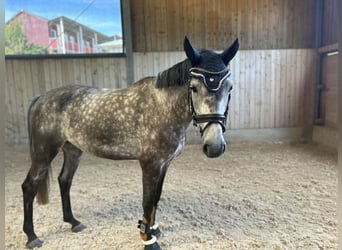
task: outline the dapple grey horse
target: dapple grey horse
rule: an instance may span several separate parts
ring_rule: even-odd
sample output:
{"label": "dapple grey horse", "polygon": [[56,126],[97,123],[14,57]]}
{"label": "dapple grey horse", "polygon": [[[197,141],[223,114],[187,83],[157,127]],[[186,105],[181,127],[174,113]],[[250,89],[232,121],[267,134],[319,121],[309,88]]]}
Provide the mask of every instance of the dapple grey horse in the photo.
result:
{"label": "dapple grey horse", "polygon": [[238,40],[220,54],[206,50],[200,52],[192,46],[187,38],[184,38],[184,48],[187,59],[162,72],[156,77],[150,77],[142,79],[126,89],[116,90],[101,89],[96,87],[73,85],[54,89],[34,99],[28,110],[28,127],[30,143],[31,167],[22,185],[24,209],[24,222],[23,229],[28,239],[26,246],[30,248],[42,246],[42,242],[35,234],[33,224],[33,200],[37,194],[37,203],[46,204],[48,200],[49,173],[52,161],[61,149],[64,155],[64,163],[58,178],[61,195],[64,221],[70,223],[73,232],[80,232],[86,227],[73,216],[70,199],[70,188],[83,151],[99,157],[115,160],[124,160],[133,159],[139,161],[142,169],[143,187],[143,215],[138,225],[145,249],[161,249],[156,239],[161,233],[156,222],[156,210],[161,195],[164,178],[171,161],[182,152],[186,139],[186,131],[191,121],[199,127],[203,142],[203,152],[209,157],[217,157],[223,154],[226,146],[223,134],[226,128],[229,101],[232,84],[230,77],[229,63],[238,51],[239,45]]}

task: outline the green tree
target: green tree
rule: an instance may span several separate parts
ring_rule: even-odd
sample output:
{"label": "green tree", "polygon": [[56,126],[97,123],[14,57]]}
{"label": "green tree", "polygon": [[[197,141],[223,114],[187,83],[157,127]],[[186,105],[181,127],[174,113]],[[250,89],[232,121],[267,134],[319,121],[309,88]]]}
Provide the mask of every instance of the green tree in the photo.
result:
{"label": "green tree", "polygon": [[21,54],[46,54],[48,53],[47,49],[41,46],[36,45],[32,44],[28,44],[27,38],[21,27],[21,23],[19,22],[13,22],[8,24],[7,24],[5,28],[5,53],[6,55]]}

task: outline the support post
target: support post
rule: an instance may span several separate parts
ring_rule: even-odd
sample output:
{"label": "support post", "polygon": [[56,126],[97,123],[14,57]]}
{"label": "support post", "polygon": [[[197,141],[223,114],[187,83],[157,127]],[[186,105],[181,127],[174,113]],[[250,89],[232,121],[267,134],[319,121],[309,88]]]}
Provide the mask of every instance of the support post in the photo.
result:
{"label": "support post", "polygon": [[322,88],[321,81],[322,61],[322,54],[318,52],[318,50],[322,45],[322,36],[323,20],[324,4],[323,0],[316,0],[315,13],[315,48],[317,49],[316,64],[315,88],[314,113],[314,119],[313,123],[316,124],[320,125],[325,121],[321,120],[323,119],[321,112],[321,100]]}
{"label": "support post", "polygon": [[[342,29],[340,28],[336,30],[339,32],[338,37],[338,48],[339,46],[338,65],[339,78],[338,87],[338,142],[338,196],[338,227],[339,249],[342,249],[342,193],[342,48]],[[340,0],[338,2],[338,9],[337,13],[342,13],[342,1]],[[338,15],[339,20],[339,27],[342,27],[342,15]]]}
{"label": "support post", "polygon": [[84,48],[83,32],[83,30],[81,26],[79,26],[79,30],[80,42],[80,53],[85,53]]}
{"label": "support post", "polygon": [[121,10],[122,16],[123,30],[124,52],[126,56],[126,76],[127,86],[130,86],[134,81],[134,70],[133,49],[132,37],[131,22],[131,18],[130,1],[128,0],[121,0]]}
{"label": "support post", "polygon": [[63,55],[64,54],[66,54],[66,49],[65,36],[64,23],[62,17],[60,19],[61,38],[62,50]]}

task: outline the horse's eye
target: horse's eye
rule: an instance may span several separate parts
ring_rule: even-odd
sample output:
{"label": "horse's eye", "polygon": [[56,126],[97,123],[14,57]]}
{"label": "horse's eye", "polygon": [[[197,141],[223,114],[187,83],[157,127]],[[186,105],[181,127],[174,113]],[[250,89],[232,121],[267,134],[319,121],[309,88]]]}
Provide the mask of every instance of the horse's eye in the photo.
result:
{"label": "horse's eye", "polygon": [[198,91],[197,87],[193,86],[192,86],[189,88],[193,91],[191,92],[197,93]]}

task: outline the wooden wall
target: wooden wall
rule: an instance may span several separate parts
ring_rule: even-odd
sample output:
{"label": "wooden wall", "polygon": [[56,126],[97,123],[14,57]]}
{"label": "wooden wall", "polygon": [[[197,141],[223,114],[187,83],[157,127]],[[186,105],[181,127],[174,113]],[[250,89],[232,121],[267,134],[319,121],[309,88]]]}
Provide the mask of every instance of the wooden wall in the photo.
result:
{"label": "wooden wall", "polygon": [[[232,96],[228,123],[229,129],[257,128],[305,127],[311,125],[313,118],[313,91],[315,71],[315,50],[309,49],[299,49],[297,50],[272,50],[240,51],[231,63],[232,77],[235,84]],[[34,96],[41,94],[50,89],[69,83],[78,83],[103,87],[120,88],[127,86],[125,77],[126,71],[124,58],[106,58],[98,59],[91,59],[25,60],[6,60],[6,109],[7,113],[6,140],[10,143],[21,143],[27,141],[26,114],[29,105]],[[151,52],[149,53],[134,53],[134,68],[135,80],[148,76],[154,75],[180,61],[186,58],[183,52]]]}
{"label": "wooden wall", "polygon": [[10,143],[20,143],[27,140],[26,114],[30,103],[33,98],[53,88],[67,84],[74,83],[112,88],[120,88],[127,87],[126,78],[125,58],[89,58],[87,59],[51,59],[13,60],[6,60],[6,79],[5,86],[7,122],[5,127],[6,141]]}
{"label": "wooden wall", "polygon": [[321,105],[320,109],[321,115],[321,122],[325,127],[335,129],[337,128],[338,120],[338,54],[331,55],[331,52],[335,52],[339,50],[338,44],[337,46],[339,30],[341,27],[338,26],[338,0],[323,0],[323,13],[322,36],[322,46],[318,50],[321,55],[321,63],[320,67],[321,71],[321,75],[320,84],[323,88],[320,101]]}
{"label": "wooden wall", "polygon": [[133,48],[135,52],[164,51],[181,51],[184,35],[188,35],[191,41],[199,48],[223,50],[237,37],[241,40],[241,49],[277,49],[300,48],[313,48],[315,39],[315,0],[309,0],[216,0],[130,0],[133,37]]}
{"label": "wooden wall", "polygon": [[324,0],[323,3],[324,4],[323,11],[323,19],[322,46],[330,45],[336,43],[337,43],[338,39],[339,30],[337,29],[341,28],[338,24],[338,9],[337,5],[339,0]]}
{"label": "wooden wall", "polygon": [[[199,49],[223,50],[232,43],[237,36],[240,40],[241,49],[232,63],[232,77],[236,84],[233,91],[229,119],[229,129],[258,128],[303,127],[313,125],[313,102],[316,64],[315,35],[315,0],[185,0],[130,0],[133,53],[133,69],[135,81],[147,75],[154,75],[185,58],[182,47],[184,35],[188,35],[193,45]],[[26,115],[27,109],[33,97],[43,93],[49,89],[71,83],[78,83],[103,87],[118,88],[127,87],[126,71],[126,58],[80,58],[76,59],[40,59],[24,60],[6,59],[6,108],[7,114],[6,141],[10,143],[27,142]],[[325,7],[325,14],[335,13],[334,7]],[[334,34],[333,29],[324,28],[328,34]],[[338,0],[323,0],[334,4]],[[333,22],[325,20],[325,24]]]}
{"label": "wooden wall", "polygon": [[[231,63],[232,77],[234,84],[232,95],[228,125],[230,129],[269,128],[294,127],[302,127],[311,126],[313,119],[313,103],[315,75],[315,67],[316,51],[311,49],[299,49],[295,50],[275,50],[239,51],[237,55]],[[135,65],[135,74],[136,80],[151,74],[156,74],[177,62],[184,59],[184,54],[181,52],[153,52],[149,53],[135,53],[134,57]]]}

